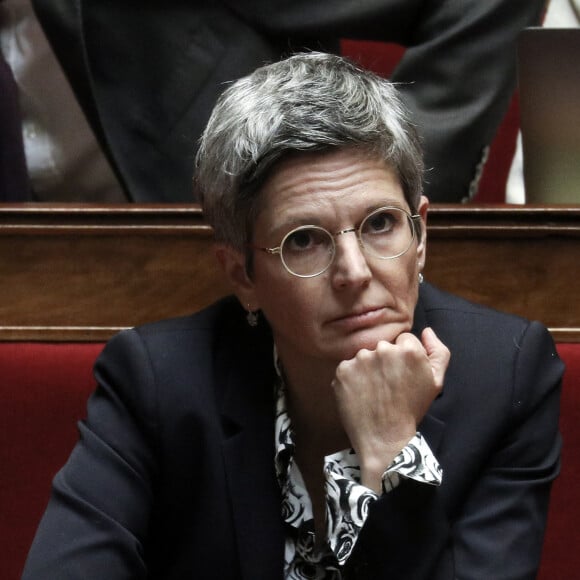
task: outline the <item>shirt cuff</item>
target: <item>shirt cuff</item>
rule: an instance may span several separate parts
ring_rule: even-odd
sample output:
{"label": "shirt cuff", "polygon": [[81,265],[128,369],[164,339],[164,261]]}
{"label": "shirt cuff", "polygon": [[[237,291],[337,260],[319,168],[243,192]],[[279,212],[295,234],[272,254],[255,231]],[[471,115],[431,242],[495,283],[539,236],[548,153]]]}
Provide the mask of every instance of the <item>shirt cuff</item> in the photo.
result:
{"label": "shirt cuff", "polygon": [[394,459],[382,476],[383,490],[386,494],[396,488],[400,483],[401,478],[410,479],[423,483],[437,486],[441,485],[443,473],[442,469],[426,441],[418,431],[405,447]]}
{"label": "shirt cuff", "polygon": [[[359,534],[367,518],[370,505],[380,497],[370,489],[360,483],[360,469],[355,452],[351,448],[325,457],[326,509],[327,536],[329,545],[341,566],[348,559],[358,539]],[[401,477],[412,479],[431,485],[440,485],[442,478],[442,469],[421,434],[417,432],[402,451],[394,459],[383,475],[383,491],[389,492],[399,485]]]}

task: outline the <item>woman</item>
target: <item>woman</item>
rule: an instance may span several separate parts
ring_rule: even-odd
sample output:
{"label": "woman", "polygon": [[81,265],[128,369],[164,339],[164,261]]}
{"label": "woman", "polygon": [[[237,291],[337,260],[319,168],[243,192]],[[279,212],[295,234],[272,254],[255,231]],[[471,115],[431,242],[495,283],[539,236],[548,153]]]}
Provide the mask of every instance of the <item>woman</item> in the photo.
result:
{"label": "woman", "polygon": [[421,282],[426,252],[427,199],[421,196],[422,162],[417,138],[392,85],[338,57],[312,53],[269,65],[232,85],[218,102],[202,140],[197,162],[197,181],[207,216],[215,230],[218,258],[236,294],[193,316],[132,329],[112,339],[95,367],[98,383],[79,442],[66,466],[55,478],[52,498],[29,556],[24,578],[189,578],[242,579],[366,578],[370,579],[533,578],[538,565],[551,482],[558,472],[560,442],[557,427],[561,365],[545,327],[467,303]]}

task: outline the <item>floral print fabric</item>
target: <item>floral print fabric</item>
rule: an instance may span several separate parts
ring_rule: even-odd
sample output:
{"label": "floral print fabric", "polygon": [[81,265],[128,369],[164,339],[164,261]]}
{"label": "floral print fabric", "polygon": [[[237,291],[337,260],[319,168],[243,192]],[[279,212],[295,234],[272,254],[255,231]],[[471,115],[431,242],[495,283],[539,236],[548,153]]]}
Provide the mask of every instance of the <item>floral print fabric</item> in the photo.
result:
{"label": "floral print fabric", "polygon": [[[324,457],[325,496],[326,500],[326,537],[323,541],[315,537],[312,504],[298,466],[294,461],[294,445],[290,420],[287,410],[284,382],[280,380],[277,386],[277,399],[275,441],[276,447],[275,464],[278,481],[282,491],[282,515],[287,527],[285,553],[285,578],[289,580],[341,580],[341,567],[351,554],[368,514],[369,505],[380,497],[370,489],[360,484],[360,470],[356,454],[352,448]],[[442,470],[421,434],[417,433],[405,448],[395,458],[383,475],[383,491],[389,492],[400,484],[402,478],[411,478],[427,484],[440,485],[442,478]]]}

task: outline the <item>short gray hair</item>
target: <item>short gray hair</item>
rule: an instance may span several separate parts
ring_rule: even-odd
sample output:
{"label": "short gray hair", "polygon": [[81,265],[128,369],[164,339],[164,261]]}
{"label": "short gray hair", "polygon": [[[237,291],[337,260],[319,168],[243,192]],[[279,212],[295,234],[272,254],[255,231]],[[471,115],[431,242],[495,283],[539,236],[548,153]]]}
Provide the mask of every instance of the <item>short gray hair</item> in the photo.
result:
{"label": "short gray hair", "polygon": [[418,136],[398,93],[392,83],[342,57],[330,54],[313,52],[297,54],[279,62],[263,66],[250,75],[233,83],[219,98],[201,138],[197,156],[195,184],[207,220],[213,226],[216,239],[243,251],[251,241],[254,222],[259,211],[260,189],[276,164],[294,152],[318,152],[350,147],[365,149],[382,159],[397,171],[407,202],[414,214],[422,192],[423,162]]}

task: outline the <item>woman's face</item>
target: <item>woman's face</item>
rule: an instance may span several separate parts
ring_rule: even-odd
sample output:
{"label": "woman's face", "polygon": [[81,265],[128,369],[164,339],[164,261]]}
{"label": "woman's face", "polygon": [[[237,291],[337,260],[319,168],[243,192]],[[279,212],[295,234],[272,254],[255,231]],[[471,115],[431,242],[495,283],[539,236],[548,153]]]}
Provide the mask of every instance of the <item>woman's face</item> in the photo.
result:
{"label": "woman's face", "polygon": [[[393,341],[399,334],[411,329],[418,292],[418,274],[423,268],[425,256],[425,220],[428,203],[423,197],[418,212],[422,215],[421,225],[423,232],[421,242],[416,238],[407,252],[398,258],[385,260],[370,256],[362,251],[355,232],[337,236],[334,261],[325,272],[313,278],[300,278],[292,275],[284,268],[279,256],[255,250],[253,275],[237,290],[244,307],[261,310],[271,326],[281,360],[305,361],[312,357],[336,364],[342,360],[352,358],[361,348],[374,349],[379,340]],[[395,206],[410,211],[396,173],[381,161],[362,152],[350,149],[318,154],[305,154],[283,161],[262,188],[260,210],[255,224],[253,244],[257,247],[276,247],[290,230],[305,224],[319,225],[333,233],[357,226],[372,209],[387,205]]]}

